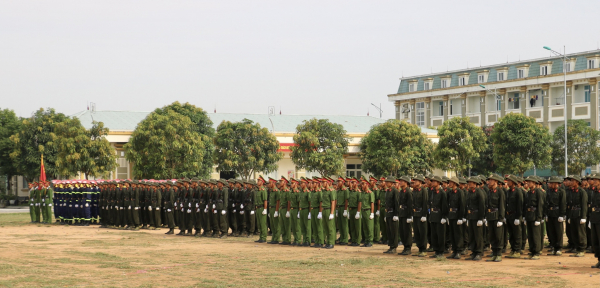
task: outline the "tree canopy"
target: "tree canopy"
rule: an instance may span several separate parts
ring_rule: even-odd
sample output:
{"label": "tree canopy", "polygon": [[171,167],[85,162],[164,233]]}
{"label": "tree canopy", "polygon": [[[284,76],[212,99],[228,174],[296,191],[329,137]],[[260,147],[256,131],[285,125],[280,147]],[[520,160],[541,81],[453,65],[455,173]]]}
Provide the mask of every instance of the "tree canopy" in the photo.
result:
{"label": "tree canopy", "polygon": [[16,115],[14,111],[9,109],[0,109],[0,175],[6,175],[9,177],[18,174],[18,167],[15,160],[11,159],[10,155],[14,149],[14,142],[9,138],[13,135],[16,134],[20,131],[22,122]]}
{"label": "tree canopy", "polygon": [[421,132],[421,129],[416,125],[398,120],[390,120],[373,126],[367,134],[361,139],[360,146],[360,157],[362,160],[362,169],[379,177],[391,175],[395,176],[404,175],[424,174],[432,169],[434,144]]}
{"label": "tree canopy", "polygon": [[486,149],[479,153],[479,157],[471,160],[472,166],[471,171],[479,175],[488,175],[496,171],[498,168],[494,161],[493,156],[494,143],[491,140],[491,134],[493,130],[494,126],[492,124],[487,126],[481,127],[486,139]]}
{"label": "tree canopy", "polygon": [[439,169],[456,171],[460,175],[464,175],[467,170],[472,167],[470,160],[478,158],[483,151],[487,148],[486,138],[481,128],[471,123],[468,117],[455,117],[445,122],[438,129],[439,142],[434,151],[434,157],[436,160],[436,165]]}
{"label": "tree canopy", "polygon": [[491,137],[494,144],[494,162],[498,165],[498,169],[503,173],[517,174],[521,175],[526,171],[533,168],[534,164],[537,169],[543,169],[549,166],[551,160],[552,150],[550,146],[551,136],[548,129],[537,122],[534,118],[526,116],[522,114],[509,113],[495,124]]}
{"label": "tree canopy", "polygon": [[217,171],[234,171],[244,179],[249,179],[256,172],[263,172],[268,173],[277,170],[277,163],[283,156],[282,152],[278,152],[279,147],[279,143],[277,139],[269,130],[250,120],[245,119],[240,122],[223,121],[217,128],[215,139],[215,162]]}
{"label": "tree canopy", "polygon": [[[600,148],[598,144],[600,140],[600,132],[588,126],[586,121],[582,120],[568,120],[567,127],[567,137],[568,169],[570,174],[580,174],[586,167],[598,164],[600,161]],[[560,174],[564,174],[564,149],[565,145],[564,138],[565,126],[563,125],[555,129],[552,139],[552,170]]]}
{"label": "tree canopy", "polygon": [[296,134],[292,137],[296,145],[291,147],[291,159],[298,168],[318,172],[323,176],[338,175],[342,174],[344,167],[343,157],[348,151],[348,146],[350,139],[346,134],[346,131],[342,125],[330,122],[326,119],[319,119],[313,118],[313,119],[302,121],[304,122],[296,127]]}

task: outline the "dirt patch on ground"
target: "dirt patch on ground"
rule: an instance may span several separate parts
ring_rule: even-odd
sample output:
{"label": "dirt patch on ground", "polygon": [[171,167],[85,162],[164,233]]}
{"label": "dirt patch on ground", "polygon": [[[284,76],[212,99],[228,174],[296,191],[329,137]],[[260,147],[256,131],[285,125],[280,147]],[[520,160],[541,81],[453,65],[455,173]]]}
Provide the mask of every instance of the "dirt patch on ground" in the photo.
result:
{"label": "dirt patch on ground", "polygon": [[52,225],[27,224],[29,214],[6,214],[0,216],[0,286],[87,286],[148,287],[177,286],[222,287],[226,286],[247,287],[356,287],[360,286],[395,287],[399,286],[430,287],[508,287],[525,286],[548,287],[600,287],[600,270],[590,268],[597,260],[589,253],[584,258],[543,256],[540,261],[504,259],[501,263],[478,262],[462,260],[437,260],[426,258],[382,254],[388,246],[379,245],[369,248],[337,246],[332,250],[253,243],[258,237],[218,239],[163,235],[168,230],[151,231],[147,230],[135,231],[101,229],[97,226],[83,227]]}

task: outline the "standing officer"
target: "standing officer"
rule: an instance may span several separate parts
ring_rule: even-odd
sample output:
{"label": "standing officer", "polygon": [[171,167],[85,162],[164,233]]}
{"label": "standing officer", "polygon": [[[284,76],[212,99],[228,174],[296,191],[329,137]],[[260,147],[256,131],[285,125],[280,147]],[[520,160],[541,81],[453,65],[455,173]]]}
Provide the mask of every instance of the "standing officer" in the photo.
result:
{"label": "standing officer", "polygon": [[541,242],[540,244],[541,238],[540,236],[541,232],[541,223],[543,212],[543,194],[540,188],[536,188],[537,178],[529,176],[525,181],[526,183],[526,188],[528,188],[527,197],[525,197],[524,202],[525,216],[529,246],[530,253],[528,259],[533,260],[540,260]]}
{"label": "standing officer", "polygon": [[483,249],[483,223],[485,216],[485,196],[483,190],[477,187],[478,183],[480,183],[478,178],[474,177],[469,177],[467,180],[468,190],[467,195],[467,209],[468,225],[470,241],[469,242],[472,247],[472,252],[471,257],[465,260],[470,260],[479,261],[482,259]]}
{"label": "standing officer", "polygon": [[552,176],[548,181],[548,190],[546,194],[546,202],[545,200],[547,220],[546,223],[548,237],[551,247],[552,253],[548,254],[558,256],[562,255],[563,237],[563,223],[566,217],[566,191],[559,186],[562,180],[559,176]]}
{"label": "standing officer", "polygon": [[587,240],[585,232],[588,203],[587,192],[580,187],[581,179],[577,176],[569,176],[570,182],[569,180],[571,191],[567,206],[571,208],[568,212],[568,226],[570,229],[574,247],[577,253],[572,257],[583,257],[585,249],[587,248]]}
{"label": "standing officer", "polygon": [[312,233],[312,240],[314,240],[314,244],[313,248],[322,248],[324,240],[323,237],[322,214],[322,193],[321,188],[318,181],[314,179],[311,180],[309,179],[310,186],[308,187],[311,189],[310,198],[310,214]]}
{"label": "standing officer", "polygon": [[[600,189],[593,189],[591,196],[591,200],[589,201],[590,207],[589,212],[588,225],[591,229],[591,233],[592,247],[595,254],[594,256],[598,259],[598,262],[590,268],[600,268]],[[600,178],[597,174],[591,177],[592,185],[595,187],[599,187],[600,183]]]}
{"label": "standing officer", "polygon": [[336,229],[334,217],[335,211],[335,203],[337,194],[335,190],[332,188],[328,179],[324,179],[323,183],[325,186],[322,192],[322,204],[320,208],[320,214],[322,215],[323,231],[325,243],[324,249],[330,249],[334,248],[336,237]]}
{"label": "standing officer", "polygon": [[226,180],[222,179],[217,182],[216,199],[216,209],[217,213],[216,214],[218,221],[217,221],[221,234],[220,239],[226,239],[229,227],[227,221],[227,207],[229,206],[228,202],[229,196],[229,190],[226,185],[229,183]]}
{"label": "standing officer", "polygon": [[300,206],[299,204],[300,198],[299,199],[300,193],[299,184],[297,180],[292,178],[290,179],[291,183],[291,191],[289,196],[290,204],[290,211],[291,215],[290,219],[291,233],[294,239],[292,243],[293,246],[302,246],[302,241],[300,223],[300,214],[299,210]]}
{"label": "standing officer", "polygon": [[280,234],[279,214],[280,204],[280,192],[276,185],[276,180],[269,177],[268,189],[269,191],[269,198],[268,202],[270,211],[269,210],[270,221],[272,236],[270,244],[279,244]]}
{"label": "standing officer", "polygon": [[391,254],[395,254],[398,244],[399,212],[397,207],[399,207],[399,198],[398,200],[399,192],[395,186],[396,180],[394,177],[390,176],[385,180],[386,187],[384,192],[386,214],[386,218],[385,222],[387,225],[388,239],[388,243],[389,249],[382,253]]}
{"label": "standing officer", "polygon": [[447,193],[449,210],[448,214],[449,228],[453,253],[446,258],[451,259],[460,259],[463,251],[464,251],[464,228],[467,224],[462,222],[465,215],[465,210],[466,202],[463,191],[459,188],[460,180],[456,177],[451,177],[449,181]]}
{"label": "standing officer", "polygon": [[337,224],[339,231],[340,235],[339,242],[340,245],[347,245],[348,243],[349,232],[348,229],[348,203],[349,191],[344,184],[344,177],[339,177],[337,181],[336,194],[337,192],[336,199],[337,211],[336,215],[337,219]]}
{"label": "standing officer", "polygon": [[291,231],[290,222],[291,215],[290,211],[291,205],[289,197],[290,191],[288,187],[289,180],[283,176],[282,177],[279,182],[280,193],[279,196],[280,201],[279,212],[280,229],[282,237],[282,241],[281,245],[291,245]]}
{"label": "standing officer", "polygon": [[506,176],[506,181],[508,188],[506,195],[506,228],[508,232],[511,248],[511,253],[506,258],[520,258],[522,235],[521,228],[523,209],[523,198],[522,189],[517,186],[519,180],[513,175]]}
{"label": "standing officer", "polygon": [[255,188],[256,184],[256,180],[248,180],[245,184],[246,188],[244,189],[244,193],[241,204],[240,209],[242,209],[241,213],[244,230],[242,236],[248,237],[253,234],[257,231],[256,226],[256,218],[257,220],[256,211],[256,199],[257,189]]}
{"label": "standing officer", "polygon": [[174,212],[175,208],[174,206],[175,196],[175,192],[173,186],[175,185],[170,180],[165,183],[165,191],[163,197],[163,209],[165,210],[167,223],[169,230],[166,234],[169,235],[174,234],[175,225],[174,220]]}
{"label": "standing officer", "polygon": [[487,181],[489,192],[486,201],[486,205],[487,209],[486,214],[486,222],[488,226],[488,234],[492,250],[491,259],[490,261],[497,262],[501,262],[502,250],[504,243],[504,235],[503,226],[505,221],[505,213],[506,201],[505,192],[503,188],[499,186],[499,183],[503,183],[504,179],[500,176],[496,174],[491,174]]}
{"label": "standing officer", "polygon": [[299,203],[300,227],[302,238],[302,246],[309,247],[311,242],[312,232],[311,220],[310,211],[311,213],[310,207],[311,192],[308,186],[308,181],[306,178],[302,178],[300,182],[300,188]]}
{"label": "standing officer", "polygon": [[[404,247],[402,252],[398,255],[411,255],[412,239],[412,229],[411,224],[413,221],[413,196],[412,189],[408,186],[411,181],[410,177],[406,176],[402,176],[397,180],[395,184],[398,188],[397,204],[394,209],[398,211],[398,233],[401,241]],[[393,240],[397,241],[398,239]]]}
{"label": "standing officer", "polygon": [[267,239],[268,232],[266,223],[268,211],[267,210],[268,205],[267,200],[267,192],[263,185],[265,182],[261,175],[257,181],[257,186],[255,190],[255,196],[254,200],[255,206],[257,226],[260,232],[259,240],[254,242],[261,243],[265,243]]}
{"label": "standing officer", "polygon": [[381,198],[385,196],[381,195],[381,191],[377,184],[378,180],[371,176],[369,180],[370,184],[370,188],[373,194],[374,198],[374,203],[375,213],[373,221],[373,241],[379,244],[381,237],[380,219],[381,213]]}
{"label": "standing officer", "polygon": [[361,220],[360,221],[361,214],[360,207],[361,192],[357,184],[356,179],[350,179],[350,185],[348,201],[349,211],[349,229],[351,240],[350,238],[351,244],[348,246],[360,246],[361,241],[362,237]]}
{"label": "standing officer", "polygon": [[430,209],[431,241],[431,245],[435,253],[429,258],[442,258],[443,256],[445,245],[445,225],[447,222],[448,210],[448,206],[446,193],[442,187],[440,186],[443,180],[439,176],[434,176],[431,180],[433,189],[429,203],[430,203]]}
{"label": "standing officer", "polygon": [[[420,252],[415,256],[422,257],[427,256],[426,252],[427,246],[427,212],[429,204],[429,200],[428,195],[429,193],[427,188],[423,186],[425,179],[422,175],[417,175],[412,178],[413,200],[413,216],[415,221],[413,226],[414,232],[414,240]],[[391,237],[391,232],[387,234]]]}
{"label": "standing officer", "polygon": [[361,203],[362,211],[361,215],[362,221],[361,225],[362,225],[363,232],[365,239],[365,243],[362,247],[372,247],[373,239],[374,209],[374,205],[375,200],[374,193],[370,190],[369,183],[364,177],[361,181],[362,183]]}

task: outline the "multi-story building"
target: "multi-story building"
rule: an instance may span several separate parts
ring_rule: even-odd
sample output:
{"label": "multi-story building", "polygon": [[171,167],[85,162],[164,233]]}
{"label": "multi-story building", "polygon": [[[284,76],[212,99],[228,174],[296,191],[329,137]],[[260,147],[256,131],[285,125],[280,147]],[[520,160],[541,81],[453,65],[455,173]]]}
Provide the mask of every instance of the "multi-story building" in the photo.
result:
{"label": "multi-story building", "polygon": [[[590,126],[596,129],[600,129],[599,104],[597,90],[600,77],[600,50],[567,54],[570,59],[564,65],[561,57],[550,57],[453,71],[401,78],[400,86],[397,93],[388,95],[388,100],[394,102],[396,110],[396,119],[402,119],[422,127],[437,127],[453,117],[469,117],[471,123],[481,126],[492,125],[508,113],[520,113],[532,117],[553,131],[564,124],[565,104],[567,119],[582,119],[588,122]],[[563,69],[566,69],[566,104],[564,98]]]}

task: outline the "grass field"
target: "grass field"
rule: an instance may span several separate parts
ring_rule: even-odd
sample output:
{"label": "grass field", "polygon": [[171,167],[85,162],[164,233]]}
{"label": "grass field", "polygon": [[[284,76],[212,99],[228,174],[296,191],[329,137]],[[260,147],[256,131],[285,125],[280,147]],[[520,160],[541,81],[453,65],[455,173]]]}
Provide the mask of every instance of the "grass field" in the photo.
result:
{"label": "grass field", "polygon": [[600,287],[600,270],[589,267],[597,262],[591,254],[583,258],[543,256],[540,261],[504,259],[501,263],[493,263],[458,260],[446,260],[382,254],[388,246],[379,245],[369,248],[338,246],[331,250],[254,243],[255,237],[218,239],[163,235],[167,230],[153,231],[146,230],[136,231],[101,229],[96,226],[84,227],[29,224],[29,213],[0,215],[0,287],[68,287],[72,286],[129,287],[322,287],[510,287],[524,286],[545,287]]}

